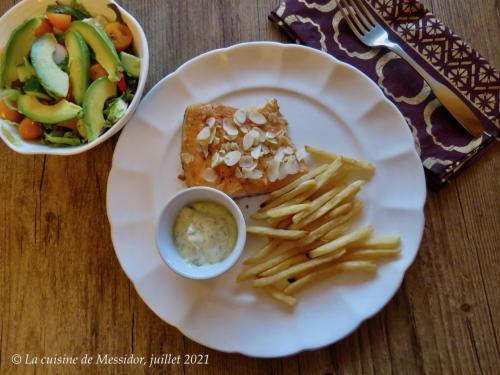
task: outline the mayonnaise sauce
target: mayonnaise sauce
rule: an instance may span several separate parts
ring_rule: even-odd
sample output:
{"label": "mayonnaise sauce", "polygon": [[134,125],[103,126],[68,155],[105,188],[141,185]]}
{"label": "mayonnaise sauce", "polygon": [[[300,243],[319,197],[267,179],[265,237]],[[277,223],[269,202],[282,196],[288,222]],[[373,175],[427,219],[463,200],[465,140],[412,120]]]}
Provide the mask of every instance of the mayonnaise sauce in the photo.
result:
{"label": "mayonnaise sauce", "polygon": [[234,248],[237,240],[238,231],[236,222],[232,214],[224,207],[214,202],[206,201],[200,201],[191,203],[182,208],[177,217],[174,226],[174,242],[180,255],[188,262],[194,265],[199,266],[221,262],[229,255]]}

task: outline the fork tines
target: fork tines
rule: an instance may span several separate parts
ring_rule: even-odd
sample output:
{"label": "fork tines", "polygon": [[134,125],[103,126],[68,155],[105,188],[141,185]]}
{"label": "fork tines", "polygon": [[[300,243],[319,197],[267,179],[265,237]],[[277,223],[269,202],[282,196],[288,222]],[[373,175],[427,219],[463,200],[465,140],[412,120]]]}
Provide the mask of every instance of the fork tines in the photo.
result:
{"label": "fork tines", "polygon": [[365,34],[369,33],[376,25],[377,27],[377,22],[371,14],[365,5],[363,0],[337,0],[338,6],[344,18],[352,30],[359,39]]}

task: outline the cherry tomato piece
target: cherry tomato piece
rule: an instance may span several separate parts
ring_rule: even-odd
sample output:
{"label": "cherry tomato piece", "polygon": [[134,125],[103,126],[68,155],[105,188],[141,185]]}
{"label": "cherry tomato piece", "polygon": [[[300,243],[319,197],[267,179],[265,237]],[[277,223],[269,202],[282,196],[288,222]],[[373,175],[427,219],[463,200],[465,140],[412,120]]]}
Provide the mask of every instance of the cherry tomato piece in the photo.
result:
{"label": "cherry tomato piece", "polygon": [[41,24],[36,31],[35,34],[38,37],[40,37],[47,33],[53,33],[53,28],[51,23],[50,23],[48,19],[43,19]]}
{"label": "cherry tomato piece", "polygon": [[0,118],[6,120],[18,123],[22,120],[22,115],[17,112],[16,110],[12,110],[3,99],[0,99]]}
{"label": "cherry tomato piece", "polygon": [[34,122],[30,119],[28,118],[24,118],[21,122],[19,128],[19,132],[21,137],[25,140],[34,140],[39,138],[42,136],[43,132],[42,126],[38,123]]}
{"label": "cherry tomato piece", "polygon": [[101,77],[103,77],[107,76],[107,73],[105,69],[99,64],[94,64],[90,69],[91,80],[92,79],[94,81]]}
{"label": "cherry tomato piece", "polygon": [[58,126],[63,127],[69,129],[75,129],[77,126],[78,120],[71,120],[63,123],[59,123]]}
{"label": "cherry tomato piece", "polygon": [[124,50],[128,48],[131,44],[133,40],[133,35],[129,28],[124,24],[117,22],[113,22],[105,25],[105,31],[114,44],[117,51],[119,52]]}
{"label": "cherry tomato piece", "polygon": [[67,30],[70,27],[72,20],[71,16],[67,14],[63,14],[55,13],[48,12],[47,15],[48,19],[54,28],[63,31]]}

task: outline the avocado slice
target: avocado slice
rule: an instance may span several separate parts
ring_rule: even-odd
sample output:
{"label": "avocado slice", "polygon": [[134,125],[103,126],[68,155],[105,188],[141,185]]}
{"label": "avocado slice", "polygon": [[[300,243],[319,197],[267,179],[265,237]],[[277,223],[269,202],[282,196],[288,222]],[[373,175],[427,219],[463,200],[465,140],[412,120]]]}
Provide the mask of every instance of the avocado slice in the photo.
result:
{"label": "avocado slice", "polygon": [[69,76],[54,62],[53,55],[57,45],[57,41],[53,34],[45,34],[34,43],[31,52],[31,59],[33,66],[42,85],[49,93],[57,97],[66,97],[69,89]]}
{"label": "avocado slice", "polygon": [[81,114],[82,108],[79,106],[65,100],[60,101],[54,105],[46,105],[41,103],[35,96],[29,95],[21,95],[18,99],[17,106],[18,104],[18,111],[32,120],[38,122],[46,124],[55,124],[68,121],[77,118]]}
{"label": "avocado slice", "polygon": [[90,142],[97,139],[106,125],[106,121],[103,114],[105,102],[109,99],[117,96],[117,84],[111,81],[106,77],[101,77],[93,82],[89,87],[85,95],[83,103],[83,117],[88,140]]}
{"label": "avocado slice", "polygon": [[82,105],[85,93],[89,85],[90,77],[90,54],[86,43],[82,36],[78,32],[69,30],[65,36],[65,42],[69,57],[69,75],[73,94],[76,104]]}
{"label": "avocado slice", "polygon": [[25,58],[28,56],[32,46],[36,39],[36,31],[42,22],[42,17],[37,17],[28,20],[16,28],[12,33],[7,43],[5,50],[5,56],[0,74],[0,87],[11,87],[11,84],[18,79],[17,70],[17,66],[23,63]]}
{"label": "avocado slice", "polygon": [[33,77],[32,77],[23,85],[23,90],[26,94],[34,96],[40,99],[49,100],[51,100],[51,97],[46,93],[38,79],[39,78]]}
{"label": "avocado slice", "polygon": [[27,58],[24,58],[24,63],[17,66],[17,74],[20,81],[24,83],[25,82],[36,75],[36,73],[34,69],[30,63]]}
{"label": "avocado slice", "polygon": [[135,78],[139,78],[140,74],[141,64],[141,60],[140,58],[122,51],[120,54],[120,58],[125,71],[130,77]]}
{"label": "avocado slice", "polygon": [[100,28],[88,22],[82,21],[74,21],[69,30],[79,32],[93,51],[94,51],[97,62],[102,65],[108,74],[108,79],[113,82],[118,82],[120,79],[120,73],[123,69],[120,59],[112,42],[104,31]]}

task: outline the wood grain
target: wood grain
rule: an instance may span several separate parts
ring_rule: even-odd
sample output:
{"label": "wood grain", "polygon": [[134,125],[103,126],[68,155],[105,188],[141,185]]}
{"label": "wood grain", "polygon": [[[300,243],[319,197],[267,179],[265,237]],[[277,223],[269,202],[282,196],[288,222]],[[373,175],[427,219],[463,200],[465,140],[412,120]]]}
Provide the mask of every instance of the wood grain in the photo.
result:
{"label": "wood grain", "polygon": [[[341,342],[325,348],[281,359],[262,360],[212,351],[190,340],[155,316],[140,299],[120,267],[113,250],[105,209],[106,185],[116,138],[83,155],[68,157],[20,156],[0,144],[0,374],[129,373],[212,374],[497,374],[500,368],[499,348],[500,306],[499,282],[500,220],[500,151],[498,146],[441,192],[429,194],[426,209],[426,225],[422,247],[401,288],[386,308]],[[145,28],[152,52],[148,88],[188,59],[208,50],[250,40],[286,40],[267,20],[267,15],[279,0],[149,0],[144,2],[124,0],[122,4],[135,15]],[[425,0],[425,4],[496,66],[500,66],[500,25],[498,0]],[[105,353],[120,355],[132,353],[141,356],[192,353],[209,354],[209,366],[158,366],[152,369],[135,366],[13,366],[10,359],[14,353],[48,356],[58,354],[79,355]],[[11,0],[0,2],[1,14],[15,3]]]}

